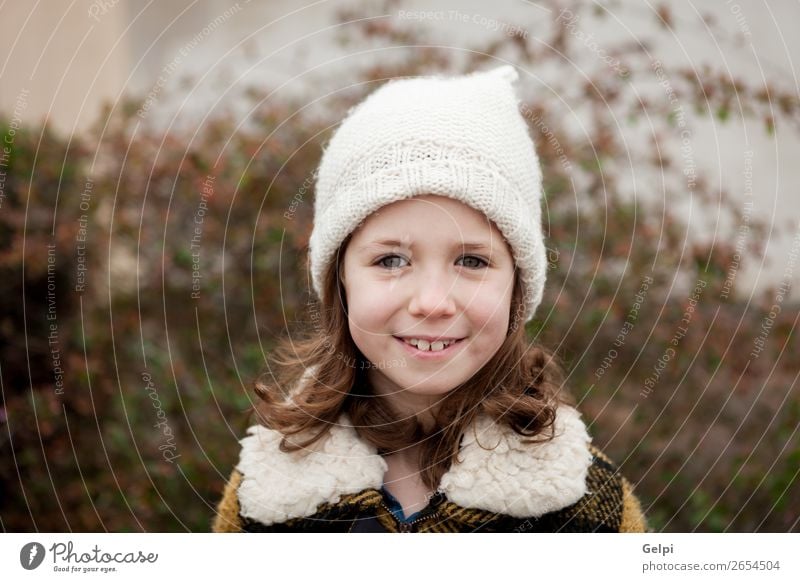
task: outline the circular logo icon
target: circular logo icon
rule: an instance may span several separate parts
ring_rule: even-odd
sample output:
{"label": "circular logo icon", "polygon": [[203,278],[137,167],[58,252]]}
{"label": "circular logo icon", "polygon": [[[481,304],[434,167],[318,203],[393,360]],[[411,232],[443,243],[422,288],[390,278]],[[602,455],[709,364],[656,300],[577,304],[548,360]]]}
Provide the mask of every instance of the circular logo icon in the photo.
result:
{"label": "circular logo icon", "polygon": [[35,542],[30,542],[23,546],[20,552],[20,562],[23,568],[27,570],[32,570],[40,566],[45,556],[45,549],[42,544]]}

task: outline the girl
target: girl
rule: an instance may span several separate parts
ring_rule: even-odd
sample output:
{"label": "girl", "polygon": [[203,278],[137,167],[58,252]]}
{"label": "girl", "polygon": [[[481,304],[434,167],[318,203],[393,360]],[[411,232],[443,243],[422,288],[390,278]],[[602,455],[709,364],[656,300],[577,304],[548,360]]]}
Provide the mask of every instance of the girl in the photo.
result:
{"label": "girl", "polygon": [[592,446],[585,426],[569,398],[560,390],[562,375],[553,355],[528,341],[523,323],[531,320],[541,300],[547,266],[540,215],[542,181],[538,159],[515,95],[516,70],[509,65],[460,77],[426,77],[389,81],[350,111],[325,150],[317,174],[314,224],[309,246],[312,281],[322,309],[310,315],[314,326],[307,338],[280,345],[272,357],[277,372],[271,382],[257,383],[259,424],[250,428],[218,509],[213,531],[334,532],[379,532],[646,531],[646,522],[630,485],[608,458]]}

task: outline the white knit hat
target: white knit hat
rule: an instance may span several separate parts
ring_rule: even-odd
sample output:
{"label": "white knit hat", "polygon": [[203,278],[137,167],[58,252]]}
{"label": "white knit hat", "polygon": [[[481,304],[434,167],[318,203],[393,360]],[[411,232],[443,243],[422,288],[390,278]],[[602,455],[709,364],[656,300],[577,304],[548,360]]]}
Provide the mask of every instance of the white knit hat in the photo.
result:
{"label": "white knit hat", "polygon": [[454,77],[419,77],[389,81],[351,109],[324,151],[317,174],[314,224],[309,243],[311,275],[314,289],[320,299],[324,300],[322,285],[325,271],[345,238],[367,217],[384,205],[418,195],[435,194],[456,199],[481,212],[494,222],[509,244],[522,279],[524,292],[525,322],[530,321],[541,300],[547,267],[541,224],[540,204],[542,185],[540,165],[513,87],[519,75],[511,65],[504,65],[489,71]]}

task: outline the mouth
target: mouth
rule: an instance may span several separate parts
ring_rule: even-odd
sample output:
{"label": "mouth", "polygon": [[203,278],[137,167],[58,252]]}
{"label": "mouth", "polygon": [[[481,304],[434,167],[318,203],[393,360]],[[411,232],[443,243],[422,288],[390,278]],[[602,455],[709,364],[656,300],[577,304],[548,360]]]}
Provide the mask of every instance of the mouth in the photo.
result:
{"label": "mouth", "polygon": [[459,349],[465,338],[455,339],[450,340],[429,342],[422,340],[406,339],[395,336],[393,336],[402,346],[406,351],[416,358],[427,359],[436,359],[448,357]]}

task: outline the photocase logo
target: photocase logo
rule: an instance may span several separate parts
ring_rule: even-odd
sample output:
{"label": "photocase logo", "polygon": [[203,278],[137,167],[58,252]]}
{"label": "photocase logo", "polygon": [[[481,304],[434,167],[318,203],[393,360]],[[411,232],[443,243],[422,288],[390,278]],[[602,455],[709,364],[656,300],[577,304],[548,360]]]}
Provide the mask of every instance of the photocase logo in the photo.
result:
{"label": "photocase logo", "polygon": [[35,542],[30,542],[23,546],[20,552],[20,562],[23,568],[27,570],[32,570],[37,568],[43,562],[45,555],[45,549],[42,544]]}

